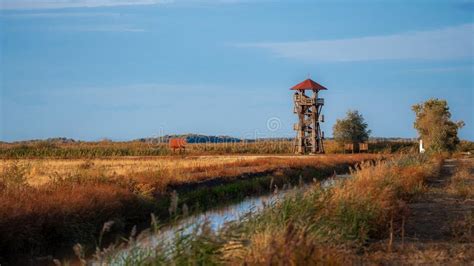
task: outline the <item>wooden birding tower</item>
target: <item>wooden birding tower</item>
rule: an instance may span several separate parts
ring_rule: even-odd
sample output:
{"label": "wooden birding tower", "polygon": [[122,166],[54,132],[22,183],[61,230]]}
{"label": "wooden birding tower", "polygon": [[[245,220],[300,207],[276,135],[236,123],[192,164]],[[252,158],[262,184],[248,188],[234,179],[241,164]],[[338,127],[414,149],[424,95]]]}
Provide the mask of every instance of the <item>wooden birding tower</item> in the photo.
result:
{"label": "wooden birding tower", "polygon": [[[324,147],[323,143],[324,135],[320,128],[320,123],[324,121],[324,116],[320,113],[324,104],[324,98],[318,98],[319,91],[328,89],[325,87],[310,79],[308,79],[290,88],[296,91],[293,96],[294,104],[294,111],[298,116],[298,123],[294,124],[294,130],[296,131],[295,146],[295,153],[302,154],[309,153],[313,154],[320,153],[324,153]],[[306,91],[312,91],[311,95],[306,95]]]}

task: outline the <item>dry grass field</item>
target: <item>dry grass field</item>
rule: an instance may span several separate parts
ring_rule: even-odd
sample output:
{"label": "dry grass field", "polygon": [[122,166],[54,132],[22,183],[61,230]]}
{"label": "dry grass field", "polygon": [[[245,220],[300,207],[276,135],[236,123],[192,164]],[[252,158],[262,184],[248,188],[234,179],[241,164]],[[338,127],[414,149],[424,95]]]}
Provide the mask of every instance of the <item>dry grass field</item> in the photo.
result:
{"label": "dry grass field", "polygon": [[376,162],[367,162],[359,165],[351,171],[352,178],[336,180],[332,187],[324,187],[317,181],[305,190],[298,190],[257,213],[228,224],[218,231],[211,230],[209,223],[203,222],[197,230],[177,233],[176,239],[169,245],[159,245],[150,247],[134,246],[134,241],[129,242],[131,255],[123,257],[116,257],[111,249],[96,253],[98,257],[111,264],[132,265],[140,263],[147,265],[167,264],[186,265],[197,263],[207,265],[221,264],[228,265],[415,265],[471,265],[474,259],[473,239],[473,214],[472,195],[465,192],[472,190],[473,172],[473,159],[444,160],[443,156],[403,155]]}
{"label": "dry grass field", "polygon": [[219,156],[195,156],[179,157],[175,156],[161,157],[123,157],[88,159],[34,159],[0,160],[0,172],[5,172],[13,166],[22,169],[26,184],[36,188],[58,180],[79,177],[84,180],[101,178],[124,179],[131,179],[141,183],[152,184],[157,188],[161,189],[170,184],[180,184],[218,178],[232,177],[241,175],[287,168],[299,168],[307,166],[314,166],[325,168],[344,163],[355,163],[361,160],[377,158],[379,156],[370,154],[342,155],[329,155],[309,157],[295,156],[236,155],[232,156],[225,155]]}
{"label": "dry grass field", "polygon": [[347,171],[348,167],[363,161],[380,159],[382,155],[368,154],[345,155],[341,154],[315,156],[247,156],[237,155],[215,156],[185,156],[121,157],[78,159],[59,159],[47,158],[25,159],[1,159],[0,164],[0,249],[3,256],[18,257],[18,254],[32,256],[55,254],[61,250],[70,251],[73,244],[78,243],[94,244],[104,222],[115,221],[114,229],[118,232],[128,232],[133,225],[149,223],[149,213],[155,213],[161,219],[166,219],[173,189],[177,190],[179,195],[178,205],[187,204],[193,209],[194,204],[199,203],[199,209],[241,199],[245,196],[268,191],[270,183],[280,186],[289,183],[297,183],[299,179],[309,180],[330,176],[336,169],[338,172]]}
{"label": "dry grass field", "polygon": [[[402,202],[422,193],[425,179],[436,174],[438,163],[424,159],[407,157],[388,163],[379,163],[399,156],[392,153],[411,153],[414,148],[413,143],[398,143],[383,142],[370,144],[372,154],[342,154],[334,142],[328,142],[326,155],[306,156],[291,155],[290,143],[251,143],[191,144],[186,154],[170,154],[166,146],[160,144],[154,148],[145,143],[117,143],[111,142],[50,144],[42,142],[24,144],[0,144],[0,263],[21,258],[32,258],[40,256],[68,257],[72,255],[72,246],[77,243],[83,244],[85,254],[93,254],[97,245],[104,222],[114,221],[102,245],[118,241],[136,225],[141,229],[148,227],[151,213],[155,214],[159,221],[166,224],[173,215],[170,208],[174,206],[179,214],[189,207],[189,212],[199,212],[209,208],[243,200],[247,196],[267,193],[274,188],[322,179],[337,173],[348,172],[350,167],[363,162],[380,162],[376,164],[364,164],[353,173],[357,178],[333,189],[330,194],[318,195],[318,198],[305,198],[290,204],[295,211],[302,210],[302,218],[322,225],[327,234],[339,242],[365,244],[368,240],[383,237],[394,214],[396,227],[404,210]],[[282,224],[273,222],[281,218],[276,214],[263,214],[262,232],[257,232],[259,224],[251,225],[251,235],[245,236],[252,240],[246,256],[249,262],[271,261],[271,257],[286,253],[281,250],[290,236],[298,243],[288,249],[292,255],[297,255],[299,241],[310,241],[308,248],[322,248],[313,238],[300,237],[300,231],[293,231],[293,219]],[[465,171],[453,176],[448,192],[461,195],[465,198],[471,197],[471,183],[467,182]],[[290,215],[299,220],[298,212]],[[272,243],[270,236],[278,236]],[[288,228],[283,233],[278,228]],[[318,233],[317,239],[325,236]]]}

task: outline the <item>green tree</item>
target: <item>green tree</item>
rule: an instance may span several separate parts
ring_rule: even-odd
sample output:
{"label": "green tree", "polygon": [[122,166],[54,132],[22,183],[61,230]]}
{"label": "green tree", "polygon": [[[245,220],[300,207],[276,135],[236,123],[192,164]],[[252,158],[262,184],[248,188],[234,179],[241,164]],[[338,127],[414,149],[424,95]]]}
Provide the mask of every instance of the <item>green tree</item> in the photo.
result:
{"label": "green tree", "polygon": [[460,141],[458,137],[458,130],[464,126],[464,121],[459,121],[455,122],[451,120],[451,114],[446,100],[434,99],[429,99],[429,100],[419,104],[414,105],[412,108],[416,115],[416,119],[414,123],[414,127],[418,132],[427,150],[438,152],[443,151],[453,151],[459,143]]}
{"label": "green tree", "polygon": [[372,131],[368,129],[368,125],[365,121],[362,115],[356,110],[350,110],[346,113],[346,117],[343,119],[337,119],[336,123],[333,127],[333,135],[335,140],[341,145],[345,143],[354,143],[367,141],[371,132]]}

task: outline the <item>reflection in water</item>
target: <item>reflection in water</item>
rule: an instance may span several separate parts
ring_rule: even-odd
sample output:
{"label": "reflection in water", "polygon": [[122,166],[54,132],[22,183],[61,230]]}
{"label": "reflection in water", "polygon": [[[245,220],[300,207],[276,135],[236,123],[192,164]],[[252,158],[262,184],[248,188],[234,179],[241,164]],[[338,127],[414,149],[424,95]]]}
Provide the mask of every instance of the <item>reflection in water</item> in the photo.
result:
{"label": "reflection in water", "polygon": [[[138,241],[134,244],[134,248],[139,247],[149,249],[172,242],[177,233],[184,234],[190,233],[203,223],[207,222],[212,230],[218,230],[228,222],[236,221],[250,213],[256,213],[263,209],[264,207],[275,203],[290,193],[302,192],[307,189],[310,185],[304,184],[294,188],[286,187],[280,190],[276,189],[274,193],[253,197],[249,197],[238,203],[229,205],[225,207],[211,210],[184,218],[171,225],[162,228],[156,234],[141,235]],[[329,178],[321,182],[321,188],[327,188],[333,186],[337,180],[345,179],[350,177],[350,175],[338,175],[335,177]],[[117,253],[114,257],[126,257],[129,251],[129,247]]]}
{"label": "reflection in water", "polygon": [[189,216],[178,221],[178,222],[167,227],[162,228],[158,233],[141,239],[138,245],[149,248],[171,241],[175,236],[177,231],[184,234],[190,233],[198,226],[206,221],[212,230],[218,231],[225,223],[235,221],[250,213],[257,213],[266,206],[273,204],[290,192],[297,190],[301,190],[306,189],[306,186],[295,188],[288,188],[277,191],[275,193],[247,198],[239,203],[233,204],[220,208]]}

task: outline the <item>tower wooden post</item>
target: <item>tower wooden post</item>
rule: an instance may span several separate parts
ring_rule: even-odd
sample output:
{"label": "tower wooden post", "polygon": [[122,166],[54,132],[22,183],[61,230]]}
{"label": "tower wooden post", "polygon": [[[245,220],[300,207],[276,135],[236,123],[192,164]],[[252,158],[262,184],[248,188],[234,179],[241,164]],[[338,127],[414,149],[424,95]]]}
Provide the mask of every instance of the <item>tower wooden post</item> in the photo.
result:
{"label": "tower wooden post", "polygon": [[[308,79],[290,88],[296,91],[293,96],[294,106],[294,113],[296,113],[298,117],[298,123],[294,125],[294,130],[296,131],[295,146],[295,153],[301,154],[312,153],[310,154],[324,153],[324,146],[323,144],[324,134],[321,130],[320,123],[324,121],[324,117],[321,113],[324,103],[324,99],[318,97],[319,91],[328,89],[310,79]],[[306,95],[304,91],[312,91],[311,95]]]}

